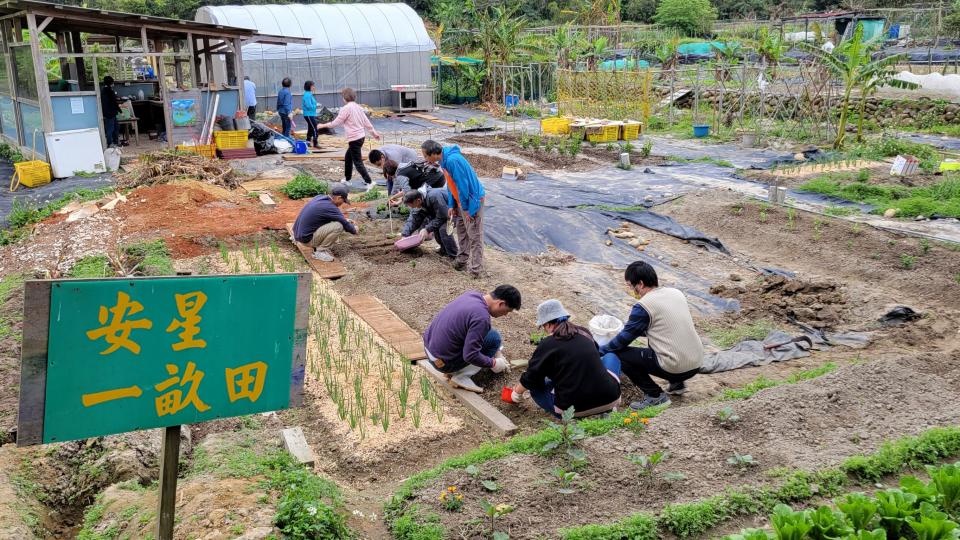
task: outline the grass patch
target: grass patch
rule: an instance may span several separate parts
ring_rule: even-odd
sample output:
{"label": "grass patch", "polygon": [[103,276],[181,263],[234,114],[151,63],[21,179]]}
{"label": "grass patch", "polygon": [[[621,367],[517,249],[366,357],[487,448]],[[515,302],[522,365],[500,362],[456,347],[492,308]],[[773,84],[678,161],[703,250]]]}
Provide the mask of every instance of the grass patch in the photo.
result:
{"label": "grass patch", "polygon": [[927,172],[933,172],[937,167],[941,158],[941,153],[932,146],[903,139],[886,137],[852,147],[845,154],[846,159],[858,159],[881,160],[899,155],[912,155],[920,160],[920,168]]}
{"label": "grass patch", "polygon": [[713,164],[721,167],[736,168],[732,163],[726,160],[716,158],[709,156],[705,156],[697,158],[684,158],[671,155],[666,157],[667,160],[674,161],[678,163],[702,163]]}
{"label": "grass patch", "polygon": [[278,452],[275,458],[269,461],[269,469],[266,473],[268,479],[265,484],[269,489],[278,493],[277,511],[274,517],[274,524],[286,538],[332,538],[348,540],[356,537],[346,524],[346,518],[340,510],[343,503],[341,492],[333,482],[319,477],[297,463],[285,452]]}
{"label": "grass patch", "polygon": [[74,278],[101,278],[112,277],[115,275],[111,264],[108,258],[104,255],[98,255],[94,256],[88,256],[78,260],[70,270],[68,276]]}
{"label": "grass patch", "polygon": [[292,179],[279,190],[291,199],[300,199],[328,193],[330,188],[328,183],[317,179],[310,174],[301,172]]}
{"label": "grass patch", "polygon": [[114,187],[106,187],[98,189],[81,189],[65,194],[58,199],[40,206],[33,206],[18,199],[14,199],[8,219],[8,228],[0,230],[0,245],[6,245],[14,243],[25,237],[27,233],[27,226],[46,219],[73,201],[84,202],[99,199],[105,195],[114,191]]}
{"label": "grass patch", "polygon": [[386,198],[386,191],[378,187],[374,187],[374,188],[370,190],[365,192],[356,199],[361,202],[366,202],[373,201],[381,199]]}
{"label": "grass patch", "polygon": [[924,128],[918,131],[929,133],[956,137],[960,137],[960,124],[939,124]]}
{"label": "grass patch", "polygon": [[[0,279],[0,307],[3,307],[14,293],[19,293],[23,286],[24,276],[19,274],[11,274]],[[0,339],[5,339],[13,333],[13,325],[21,319],[21,312],[12,312],[8,314],[0,311]]]}
{"label": "grass patch", "polygon": [[138,272],[148,276],[155,276],[174,275],[175,273],[170,252],[162,238],[154,241],[136,243],[125,247],[124,250],[129,262],[133,265],[133,272]]}
{"label": "grass patch", "polygon": [[875,206],[874,213],[881,214],[888,209],[893,208],[899,209],[898,216],[902,217],[927,216],[937,215],[947,217],[960,217],[960,177],[950,177],[929,186],[911,187],[896,185],[876,185],[859,182],[848,183],[821,177],[805,183],[798,188],[800,191],[813,192],[850,201],[868,204]]}
{"label": "grass patch", "polygon": [[721,396],[721,400],[725,401],[741,399],[745,399],[751,397],[761,390],[787,384],[794,384],[819,377],[835,370],[838,366],[833,363],[827,363],[817,368],[797,372],[784,379],[778,380],[772,380],[762,376],[762,375],[742,388],[724,390]]}
{"label": "grass patch", "polygon": [[907,437],[883,444],[879,450],[871,455],[862,455],[849,458],[840,465],[844,472],[863,483],[874,483],[886,476],[907,468],[919,468],[925,464],[930,464],[960,454],[960,428],[950,427],[948,428],[933,428],[916,437]]}
{"label": "grass patch", "polygon": [[836,217],[844,217],[859,214],[860,212],[859,208],[855,207],[847,206],[830,206],[822,210],[825,214]]}
{"label": "grass patch", "polygon": [[777,330],[777,326],[768,320],[762,319],[753,322],[738,324],[731,327],[708,327],[705,332],[712,342],[722,349],[728,348],[744,340],[762,340],[772,331]]}
{"label": "grass patch", "polygon": [[563,540],[619,540],[623,538],[634,540],[654,540],[659,538],[657,524],[654,518],[646,514],[636,514],[610,525],[588,525],[580,527],[564,528],[559,531]]}

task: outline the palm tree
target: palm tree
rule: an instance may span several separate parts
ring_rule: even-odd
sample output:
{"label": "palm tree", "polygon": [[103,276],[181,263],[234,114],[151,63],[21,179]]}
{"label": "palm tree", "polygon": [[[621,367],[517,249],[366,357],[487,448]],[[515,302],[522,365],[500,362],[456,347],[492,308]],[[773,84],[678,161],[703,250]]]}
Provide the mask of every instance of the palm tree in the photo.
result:
{"label": "palm tree", "polygon": [[758,32],[756,39],[746,40],[748,46],[756,51],[761,61],[770,67],[770,72],[771,80],[776,79],[777,69],[784,55],[790,46],[784,42],[777,33],[771,33],[767,27],[761,27]]}
{"label": "palm tree", "polygon": [[582,51],[582,55],[587,59],[588,71],[596,71],[599,63],[606,55],[608,52],[608,39],[604,36],[600,36],[591,41],[586,42],[584,49]]}
{"label": "palm tree", "polygon": [[839,45],[829,52],[808,43],[798,44],[803,51],[811,55],[813,59],[824,67],[843,83],[844,89],[836,138],[833,144],[834,149],[841,149],[844,143],[849,114],[849,107],[851,96],[855,89],[859,88],[861,97],[860,110],[860,118],[858,122],[858,140],[861,137],[866,98],[880,87],[884,85],[902,89],[915,89],[919,85],[894,78],[896,74],[894,66],[905,59],[905,55],[895,55],[873,60],[871,54],[874,43],[863,41],[863,24],[858,24],[852,37]]}
{"label": "palm tree", "polygon": [[553,34],[549,35],[545,41],[545,48],[552,52],[555,56],[558,68],[562,69],[566,69],[570,68],[577,44],[576,36],[572,35],[570,31],[570,23],[566,23],[555,30]]}

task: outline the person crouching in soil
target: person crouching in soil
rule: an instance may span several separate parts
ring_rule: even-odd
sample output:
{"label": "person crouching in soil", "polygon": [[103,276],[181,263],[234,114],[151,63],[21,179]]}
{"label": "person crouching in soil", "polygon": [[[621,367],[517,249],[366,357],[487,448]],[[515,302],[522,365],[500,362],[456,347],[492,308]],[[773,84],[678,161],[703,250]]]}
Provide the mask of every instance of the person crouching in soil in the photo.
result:
{"label": "person crouching in soil", "polygon": [[[638,299],[622,331],[599,350],[605,356],[616,355],[622,364],[622,370],[645,395],[644,399],[630,404],[631,408],[638,409],[671,403],[669,394],[679,395],[686,392],[685,381],[696,375],[703,364],[704,348],[694,326],[687,301],[682,292],[674,288],[659,286],[658,277],[653,267],[641,260],[630,264],[625,271],[625,281],[633,296]],[[628,346],[640,336],[647,336],[648,348]],[[669,381],[666,394],[650,375]]]}
{"label": "person crouching in soil", "polygon": [[335,259],[329,250],[337,241],[344,231],[356,235],[357,231],[355,224],[344,216],[340,207],[348,203],[349,190],[345,185],[335,184],[330,191],[330,195],[319,195],[310,200],[300,211],[293,226],[293,239],[314,249],[312,258],[325,262],[330,262]]}
{"label": "person crouching in soil", "polygon": [[559,418],[564,410],[573,407],[576,417],[585,417],[610,411],[620,404],[620,362],[616,355],[609,354],[601,358],[597,345],[589,331],[570,322],[570,315],[558,300],[551,298],[538,306],[536,325],[548,333],[537,346],[525,372],[521,375],[520,380],[512,389],[511,400],[518,404],[527,392],[535,403],[552,415]]}
{"label": "person crouching in soil", "polygon": [[449,259],[455,259],[458,253],[456,241],[447,232],[448,215],[447,210],[447,199],[448,195],[445,189],[436,189],[428,188],[425,194],[417,190],[408,190],[404,196],[404,203],[412,210],[400,235],[407,237],[417,233],[420,237],[422,243],[428,236],[433,234],[441,248],[436,253]]}
{"label": "person crouching in soil", "polygon": [[482,394],[483,389],[472,381],[472,376],[484,368],[489,368],[495,373],[502,373],[510,367],[501,351],[502,339],[500,333],[491,327],[491,317],[499,318],[521,308],[521,294],[514,286],[500,285],[490,292],[485,294],[478,291],[469,291],[454,299],[433,318],[423,335],[425,352],[431,365],[446,376],[453,386]]}

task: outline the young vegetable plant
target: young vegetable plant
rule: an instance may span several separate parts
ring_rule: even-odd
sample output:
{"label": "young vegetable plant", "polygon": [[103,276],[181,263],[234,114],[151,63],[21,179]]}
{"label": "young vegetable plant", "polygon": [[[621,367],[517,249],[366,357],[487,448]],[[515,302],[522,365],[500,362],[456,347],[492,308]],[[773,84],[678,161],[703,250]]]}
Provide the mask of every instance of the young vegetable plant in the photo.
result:
{"label": "young vegetable plant", "polygon": [[939,494],[939,498],[940,508],[955,518],[960,517],[960,464],[949,464],[938,467],[927,467],[927,471]]}
{"label": "young vegetable plant", "polygon": [[578,473],[574,471],[568,471],[562,468],[556,468],[551,471],[558,485],[557,492],[563,494],[571,494],[576,492],[575,484],[580,477]]}
{"label": "young vegetable plant", "polygon": [[496,481],[492,480],[482,480],[481,483],[484,489],[490,492],[495,492],[500,490],[500,487]]}
{"label": "young vegetable plant", "polygon": [[572,463],[576,465],[584,463],[587,458],[585,451],[580,447],[578,442],[586,437],[586,432],[575,419],[575,411],[573,405],[562,412],[560,425],[554,422],[548,422],[549,426],[559,432],[560,439],[546,443],[542,449],[545,454],[559,448],[563,450],[570,459]]}
{"label": "young vegetable plant", "polygon": [[731,429],[740,421],[740,417],[735,412],[732,407],[726,406],[717,411],[715,417],[720,426],[726,429]]}
{"label": "young vegetable plant", "polygon": [[639,467],[639,475],[643,478],[650,478],[654,476],[657,466],[669,457],[669,452],[661,450],[648,455],[628,455],[627,459]]}
{"label": "young vegetable plant", "polygon": [[776,536],[778,540],[804,540],[813,527],[812,523],[809,521],[805,512],[798,511],[794,511],[788,506],[779,503],[775,508],[771,520]]}
{"label": "young vegetable plant", "polygon": [[753,458],[752,455],[746,454],[741,455],[741,454],[735,452],[733,456],[727,458],[726,462],[741,469],[745,469],[758,464],[758,461]]}
{"label": "young vegetable plant", "polygon": [[502,504],[494,505],[485,499],[480,501],[481,508],[488,521],[488,531],[495,540],[509,540],[509,535],[497,530],[497,521],[502,517],[512,512],[515,508],[508,504]]}

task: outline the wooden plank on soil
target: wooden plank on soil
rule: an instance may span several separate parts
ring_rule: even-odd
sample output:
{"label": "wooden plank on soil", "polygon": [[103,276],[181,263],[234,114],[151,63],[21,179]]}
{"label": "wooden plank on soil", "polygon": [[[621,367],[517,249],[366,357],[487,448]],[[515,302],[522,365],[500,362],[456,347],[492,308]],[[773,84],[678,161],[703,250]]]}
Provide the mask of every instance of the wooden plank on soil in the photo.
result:
{"label": "wooden plank on soil", "polygon": [[452,393],[469,409],[476,414],[489,425],[504,435],[511,435],[517,431],[516,425],[482,397],[476,393],[454,387],[450,385],[445,375],[436,370],[427,360],[421,360],[416,363],[434,378],[439,384]]}
{"label": "wooden plank on soil", "polygon": [[422,337],[412,329],[378,299],[371,295],[360,295],[344,297],[343,301],[362,319],[374,329],[384,340],[400,354],[407,358],[412,362],[426,358],[423,346]]}
{"label": "wooden plank on soil", "polygon": [[265,206],[269,208],[275,208],[277,204],[270,196],[268,193],[259,193],[259,201]]}
{"label": "wooden plank on soil", "polygon": [[[311,248],[298,242],[294,242],[296,246],[311,267],[321,278],[330,279],[336,279],[344,276],[348,273],[345,267],[340,261],[335,260],[331,262],[324,262],[313,258]],[[286,226],[287,231],[292,237],[293,233],[293,224],[289,222]]]}
{"label": "wooden plank on soil", "polygon": [[282,429],[281,433],[286,450],[301,464],[307,465],[312,468],[315,462],[315,457],[305,438],[301,427],[295,427],[293,428]]}

